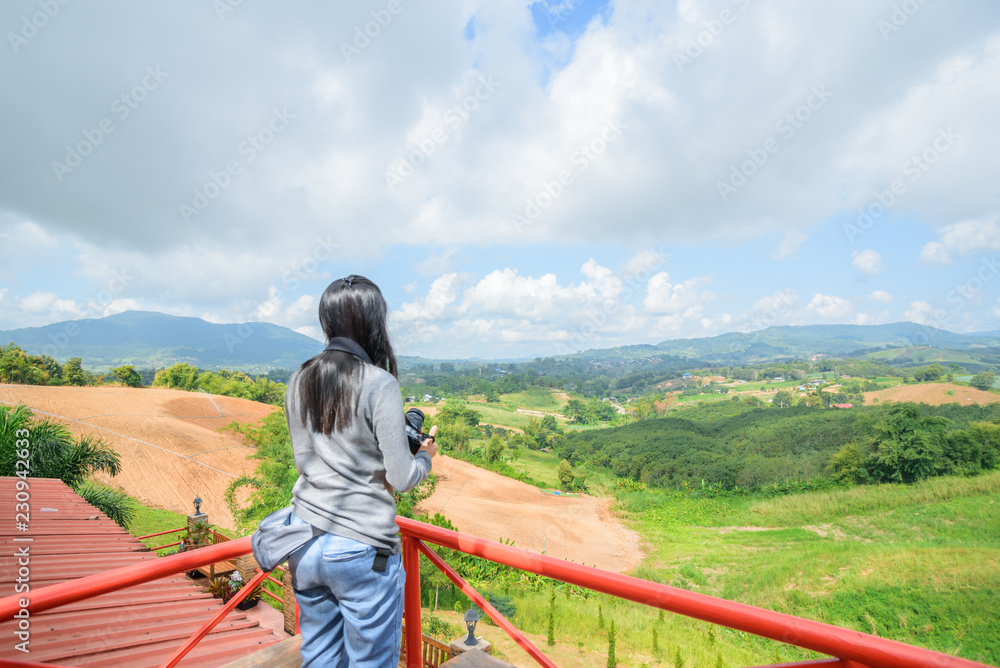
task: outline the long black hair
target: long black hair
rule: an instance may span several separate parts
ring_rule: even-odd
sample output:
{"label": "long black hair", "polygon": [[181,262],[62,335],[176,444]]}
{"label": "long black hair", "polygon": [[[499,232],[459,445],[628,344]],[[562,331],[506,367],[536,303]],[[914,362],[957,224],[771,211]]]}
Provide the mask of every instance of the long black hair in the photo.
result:
{"label": "long black hair", "polygon": [[[373,364],[398,377],[397,363],[389,340],[387,322],[387,305],[378,287],[370,280],[362,276],[353,275],[332,282],[325,290],[319,303],[319,317],[322,328],[328,340],[338,337],[350,339],[361,346]],[[335,430],[349,425],[357,408],[359,389],[366,363],[355,355],[338,350],[325,350],[301,365],[297,381],[302,422],[314,431],[329,435]]]}

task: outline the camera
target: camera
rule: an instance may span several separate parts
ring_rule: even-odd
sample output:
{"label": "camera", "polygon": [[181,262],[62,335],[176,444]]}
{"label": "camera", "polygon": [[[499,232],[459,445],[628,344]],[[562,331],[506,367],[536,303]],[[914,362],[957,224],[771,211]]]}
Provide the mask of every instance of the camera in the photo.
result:
{"label": "camera", "polygon": [[416,408],[412,408],[405,412],[405,427],[409,448],[412,455],[415,455],[427,438],[433,438],[423,433],[422,429],[425,418],[423,412]]}

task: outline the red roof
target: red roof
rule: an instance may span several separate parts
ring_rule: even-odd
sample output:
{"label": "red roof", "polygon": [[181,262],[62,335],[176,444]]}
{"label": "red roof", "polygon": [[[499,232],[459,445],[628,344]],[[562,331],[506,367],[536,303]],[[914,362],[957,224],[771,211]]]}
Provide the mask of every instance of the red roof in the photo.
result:
{"label": "red roof", "polygon": [[[0,622],[0,635],[8,640],[3,655],[8,660],[66,665],[145,667],[160,665],[223,605],[182,574],[178,574],[31,615],[29,654],[15,650],[14,621]],[[0,523],[0,597],[14,594],[19,567],[17,552],[27,546],[29,551],[29,585],[31,590],[158,557],[139,541],[57,479],[29,478],[29,531],[18,532],[13,515],[17,478],[0,477],[0,504],[6,517]],[[178,665],[217,667],[281,640],[235,609],[206,636]]]}

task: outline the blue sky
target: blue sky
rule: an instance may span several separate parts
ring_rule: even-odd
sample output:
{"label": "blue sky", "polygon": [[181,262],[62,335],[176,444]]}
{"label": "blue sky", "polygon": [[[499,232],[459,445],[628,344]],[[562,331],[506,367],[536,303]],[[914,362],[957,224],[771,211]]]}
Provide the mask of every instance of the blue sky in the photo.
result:
{"label": "blue sky", "polygon": [[16,0],[0,8],[6,43],[0,49],[5,147],[0,179],[0,330],[141,308],[229,323],[264,319],[318,338],[316,301],[328,281],[350,273],[366,274],[384,288],[400,353],[438,357],[520,357],[757,329],[773,324],[918,322],[960,332],[1000,328],[1000,204],[997,200],[1000,144],[1000,5],[986,0],[965,0],[959,12],[942,3],[850,0],[832,5],[754,0],[465,3],[441,6],[389,2],[266,4],[211,2],[66,4],[47,14],[39,2]]}

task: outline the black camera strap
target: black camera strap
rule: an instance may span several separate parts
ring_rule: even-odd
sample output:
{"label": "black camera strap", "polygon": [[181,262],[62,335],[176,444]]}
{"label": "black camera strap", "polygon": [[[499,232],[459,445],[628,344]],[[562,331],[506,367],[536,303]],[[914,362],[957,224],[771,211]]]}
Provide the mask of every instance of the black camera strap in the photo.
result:
{"label": "black camera strap", "polygon": [[328,341],[323,351],[336,351],[345,352],[353,355],[372,365],[372,361],[361,345],[351,339],[344,337],[334,337]]}

